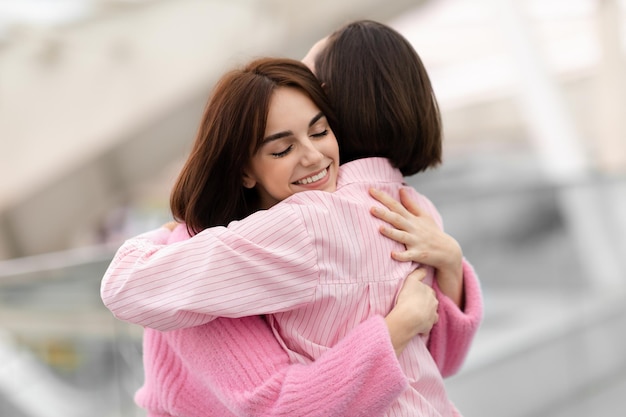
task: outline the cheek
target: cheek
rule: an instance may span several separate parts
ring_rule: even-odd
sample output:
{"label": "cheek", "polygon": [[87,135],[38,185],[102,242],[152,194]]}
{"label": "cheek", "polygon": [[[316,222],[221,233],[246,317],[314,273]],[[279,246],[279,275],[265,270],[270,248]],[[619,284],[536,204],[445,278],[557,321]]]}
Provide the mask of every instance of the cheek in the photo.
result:
{"label": "cheek", "polygon": [[339,163],[339,147],[337,141],[333,138],[330,142],[328,146],[329,152],[329,156],[334,159],[336,163]]}
{"label": "cheek", "polygon": [[263,173],[266,169],[266,164],[262,156],[256,154],[251,157],[248,165],[249,169],[247,170],[248,174],[256,180],[256,181],[260,181],[263,175]]}
{"label": "cheek", "polygon": [[284,194],[285,188],[289,186],[292,172],[292,168],[290,164],[286,163],[288,161],[282,160],[276,160],[271,164],[267,164],[264,173],[264,184],[267,190],[276,193]]}

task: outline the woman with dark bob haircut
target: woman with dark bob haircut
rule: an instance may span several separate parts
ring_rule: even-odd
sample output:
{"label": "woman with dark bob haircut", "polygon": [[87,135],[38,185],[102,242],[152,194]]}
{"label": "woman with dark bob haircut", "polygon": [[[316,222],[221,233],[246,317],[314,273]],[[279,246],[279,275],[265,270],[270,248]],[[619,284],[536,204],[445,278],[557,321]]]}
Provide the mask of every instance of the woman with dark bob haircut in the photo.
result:
{"label": "woman with dark bob haircut", "polygon": [[[361,65],[341,67],[336,59],[327,62],[369,86],[353,97],[352,110],[371,122],[376,136],[341,137],[342,152],[350,161],[342,166],[335,192],[296,193],[282,202],[223,228],[204,229],[191,239],[169,246],[159,246],[138,238],[127,241],[120,249],[103,280],[103,301],[121,319],[164,330],[208,322],[216,317],[239,317],[252,314],[269,314],[268,321],[293,362],[307,363],[320,358],[352,329],[373,315],[384,314],[392,308],[403,280],[418,265],[410,261],[422,261],[428,272],[424,282],[433,287],[438,295],[440,320],[428,337],[410,339],[398,361],[410,385],[391,406],[385,415],[458,415],[445,390],[442,376],[456,372],[462,363],[482,315],[482,303],[477,280],[471,266],[464,260],[458,243],[441,229],[441,219],[431,202],[404,183],[403,174],[412,174],[440,163],[441,136],[438,110],[425,71],[414,74],[404,66],[372,61],[373,72],[361,71]],[[388,30],[386,42],[378,42],[378,35],[356,38],[370,49],[386,48],[395,42],[407,43],[400,35],[384,25],[366,24],[358,30],[378,32]],[[389,81],[404,81],[405,91],[417,87],[416,97],[428,97],[428,102],[407,101],[403,111],[394,113],[387,103],[394,103],[403,84],[389,85]],[[324,183],[334,172],[332,163],[326,162],[307,177],[295,177],[290,184],[297,186]],[[346,57],[351,55],[351,42],[338,43],[345,33],[353,33],[349,25],[330,37],[325,48],[346,48]],[[414,50],[397,47],[398,62],[423,67]],[[367,192],[374,187],[379,190],[371,194],[384,205],[377,205],[373,213],[400,230],[391,232],[376,218],[368,210],[375,202]],[[333,101],[333,81],[320,78]],[[367,110],[376,114],[362,115],[370,100],[378,104]],[[316,60],[315,70],[322,74],[324,62]],[[341,128],[340,135],[352,135],[351,130]],[[406,208],[396,202],[388,194],[404,203]],[[374,150],[368,151],[370,139]],[[390,135],[382,139],[376,135]]]}
{"label": "woman with dark bob haircut", "polygon": [[[335,130],[341,139],[340,154],[343,163],[365,158],[382,157],[405,176],[412,175],[441,164],[442,150],[442,127],[439,109],[426,69],[415,50],[403,36],[388,26],[371,20],[362,20],[348,24],[315,44],[303,60],[313,71],[322,84],[333,106],[337,119],[341,121]],[[415,260],[438,268],[437,281],[442,291],[459,306],[463,306],[463,279],[460,252],[457,252],[457,267],[442,269],[420,257]],[[383,193],[376,193],[372,196],[390,208],[411,216]],[[456,258],[450,254],[460,250],[448,235],[450,246],[440,252],[444,263]],[[393,222],[394,217],[388,212],[375,211],[373,214],[399,228],[403,228],[401,224]],[[433,206],[433,215],[441,227],[441,218]],[[423,254],[430,252],[422,249]]]}
{"label": "woman with dark bob haircut", "polygon": [[403,36],[388,26],[372,21],[358,21],[347,25],[320,42],[326,45],[315,57],[308,57],[314,64],[313,71],[322,83],[340,123],[336,128],[336,135],[341,139],[340,154],[342,163],[369,157],[385,157],[407,177],[437,165],[441,162],[442,146],[442,127],[439,109],[427,72],[415,50]]}

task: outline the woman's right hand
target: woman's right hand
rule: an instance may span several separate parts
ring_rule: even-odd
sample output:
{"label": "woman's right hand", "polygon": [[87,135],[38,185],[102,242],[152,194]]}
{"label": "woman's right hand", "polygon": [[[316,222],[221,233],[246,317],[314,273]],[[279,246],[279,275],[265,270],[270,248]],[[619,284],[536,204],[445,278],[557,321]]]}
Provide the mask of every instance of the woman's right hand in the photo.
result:
{"label": "woman's right hand", "polygon": [[421,282],[427,274],[423,268],[418,268],[407,277],[397,298],[396,305],[385,318],[390,334],[391,340],[397,356],[400,355],[410,340],[418,334],[424,334],[429,332],[438,319],[438,301],[434,290],[429,286]]}
{"label": "woman's right hand", "polygon": [[399,261],[411,261],[434,267],[436,271],[435,277],[440,290],[448,297],[463,311],[464,297],[463,256],[461,247],[453,237],[445,233],[432,217],[425,212],[416,202],[411,199],[407,188],[402,188],[399,192],[400,201],[397,201],[388,194],[382,191],[374,189],[370,190],[370,195],[386,207],[372,207],[371,212],[374,216],[388,223],[390,226],[383,226],[380,230],[383,235],[404,245],[407,250],[392,253],[392,257]]}

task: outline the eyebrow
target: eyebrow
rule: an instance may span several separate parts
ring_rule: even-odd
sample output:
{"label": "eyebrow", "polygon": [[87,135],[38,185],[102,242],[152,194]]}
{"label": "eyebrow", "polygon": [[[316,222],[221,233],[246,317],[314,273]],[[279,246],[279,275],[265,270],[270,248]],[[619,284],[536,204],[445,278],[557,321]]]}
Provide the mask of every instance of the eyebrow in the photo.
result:
{"label": "eyebrow", "polygon": [[[269,142],[283,138],[294,134],[291,130],[286,130],[288,131],[284,131],[273,134],[266,137],[262,140],[262,144],[265,144]],[[315,123],[325,116],[324,115],[321,111],[313,117],[310,121],[308,125],[308,127],[312,127]]]}

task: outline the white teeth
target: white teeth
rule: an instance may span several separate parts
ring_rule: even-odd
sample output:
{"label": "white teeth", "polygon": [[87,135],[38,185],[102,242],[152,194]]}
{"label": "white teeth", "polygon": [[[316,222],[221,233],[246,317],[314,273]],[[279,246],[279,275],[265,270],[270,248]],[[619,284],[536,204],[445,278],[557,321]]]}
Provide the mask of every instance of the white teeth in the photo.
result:
{"label": "white teeth", "polygon": [[304,185],[312,183],[318,181],[323,178],[327,175],[327,169],[325,169],[316,175],[300,180],[295,183],[299,184]]}

